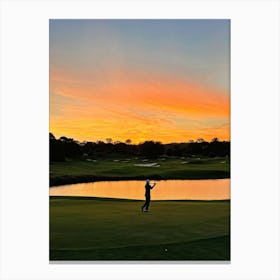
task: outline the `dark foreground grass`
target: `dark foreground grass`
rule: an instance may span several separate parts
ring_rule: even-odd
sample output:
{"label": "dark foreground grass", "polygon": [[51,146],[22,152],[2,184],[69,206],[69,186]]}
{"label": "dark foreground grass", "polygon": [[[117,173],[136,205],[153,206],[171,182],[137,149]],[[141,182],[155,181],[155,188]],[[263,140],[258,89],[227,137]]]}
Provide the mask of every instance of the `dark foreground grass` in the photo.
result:
{"label": "dark foreground grass", "polygon": [[152,201],[151,212],[144,213],[140,212],[141,201],[89,198],[80,198],[52,197],[50,201],[50,260],[230,260],[230,201]]}
{"label": "dark foreground grass", "polygon": [[230,177],[230,163],[228,158],[193,158],[189,159],[171,158],[165,158],[165,160],[160,159],[148,161],[158,163],[161,167],[143,167],[135,166],[134,164],[144,163],[138,159],[119,160],[117,163],[112,159],[100,159],[96,162],[80,161],[69,161],[58,163],[54,163],[50,164],[50,186],[77,183],[110,180],[128,180],[137,179],[142,180],[148,178],[155,180],[178,179],[221,179]]}

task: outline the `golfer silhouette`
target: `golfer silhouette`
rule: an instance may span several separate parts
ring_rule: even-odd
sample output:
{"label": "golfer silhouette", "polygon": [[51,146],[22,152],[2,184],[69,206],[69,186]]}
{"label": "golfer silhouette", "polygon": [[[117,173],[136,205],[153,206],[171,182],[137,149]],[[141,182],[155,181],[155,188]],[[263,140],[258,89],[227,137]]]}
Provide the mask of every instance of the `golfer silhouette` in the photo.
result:
{"label": "golfer silhouette", "polygon": [[142,213],[144,210],[144,212],[148,212],[148,210],[151,198],[151,189],[152,189],[155,187],[156,183],[154,183],[152,187],[150,184],[150,183],[149,179],[146,180],[145,191],[145,197],[146,199],[144,204],[145,205],[141,206]]}

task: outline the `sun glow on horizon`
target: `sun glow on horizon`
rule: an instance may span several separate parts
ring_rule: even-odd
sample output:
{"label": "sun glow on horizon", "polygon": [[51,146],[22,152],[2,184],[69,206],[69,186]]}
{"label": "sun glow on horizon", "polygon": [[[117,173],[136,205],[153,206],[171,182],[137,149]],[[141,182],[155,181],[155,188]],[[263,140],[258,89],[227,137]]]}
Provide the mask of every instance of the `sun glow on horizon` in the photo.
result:
{"label": "sun glow on horizon", "polygon": [[[94,20],[86,24],[81,21],[66,21],[55,20],[50,23],[50,131],[58,138],[62,136],[70,137],[79,141],[104,141],[108,138],[118,141],[125,142],[128,138],[135,144],[148,140],[159,141],[163,143],[180,142],[186,142],[202,138],[208,141],[216,137],[227,142],[230,138],[230,110],[229,83],[223,80],[225,69],[229,73],[227,50],[222,58],[216,52],[213,39],[221,35],[221,42],[228,40],[228,33],[224,33],[214,25],[212,33],[213,38],[208,35],[209,27],[200,24],[197,28],[200,33],[201,38],[207,37],[208,47],[204,48],[199,40],[193,49],[184,45],[192,46],[195,38],[188,42],[192,30],[186,25],[190,30],[185,39],[174,35],[185,32],[180,22],[172,25],[170,33],[166,32],[166,24],[171,21],[166,20],[154,27],[154,21],[150,23],[152,30],[147,30],[143,27],[146,33],[137,34],[137,30],[142,30],[142,23],[137,21],[133,22],[131,29],[121,23]],[[171,37],[162,48],[159,48],[166,36]],[[159,32],[152,38],[150,34],[154,28]],[[92,39],[92,34],[96,35],[96,40]],[[159,33],[162,27],[165,33]],[[196,21],[189,24],[196,26]],[[118,29],[118,23],[123,27]]]}

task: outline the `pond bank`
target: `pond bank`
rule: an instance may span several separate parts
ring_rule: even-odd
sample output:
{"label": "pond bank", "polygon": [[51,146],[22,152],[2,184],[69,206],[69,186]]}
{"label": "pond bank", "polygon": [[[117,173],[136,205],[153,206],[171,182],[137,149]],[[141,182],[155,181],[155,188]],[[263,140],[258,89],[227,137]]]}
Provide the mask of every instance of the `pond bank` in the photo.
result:
{"label": "pond bank", "polygon": [[196,159],[187,164],[181,159],[168,159],[159,163],[159,167],[144,167],[134,166],[140,162],[137,160],[131,160],[128,162],[117,162],[113,160],[100,160],[96,162],[80,161],[70,161],[50,164],[50,186],[56,186],[70,184],[103,181],[136,180],[144,180],[148,178],[152,180],[189,179],[189,180],[208,179],[223,179],[230,178],[230,163],[228,158],[210,159],[212,158]]}
{"label": "pond bank", "polygon": [[104,176],[84,175],[78,176],[68,176],[54,177],[50,177],[50,187],[55,186],[65,185],[79,183],[84,183],[104,181],[116,181],[139,180],[145,180],[148,178],[151,180],[177,180],[186,179],[190,180],[217,179],[226,179],[230,177],[228,172],[217,171],[215,172],[203,172],[203,174],[197,173],[199,172],[177,176],[150,175],[132,176],[120,176],[116,177]]}

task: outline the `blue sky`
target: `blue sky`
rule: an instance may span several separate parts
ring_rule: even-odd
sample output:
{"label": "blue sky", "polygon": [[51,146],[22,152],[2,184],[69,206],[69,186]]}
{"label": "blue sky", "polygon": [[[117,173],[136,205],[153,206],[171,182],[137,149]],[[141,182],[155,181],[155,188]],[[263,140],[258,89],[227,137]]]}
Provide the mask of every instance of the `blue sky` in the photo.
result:
{"label": "blue sky", "polygon": [[[74,137],[82,138],[77,125],[72,130],[70,119],[75,123],[101,122],[101,106],[107,119],[114,118],[127,111],[127,118],[141,121],[144,116],[152,116],[162,120],[162,125],[172,121],[176,132],[175,127],[180,128],[180,134],[191,122],[193,127],[195,123],[198,130],[193,135],[203,134],[208,138],[217,133],[215,129],[229,123],[229,107],[230,20],[214,20],[50,20],[50,78],[51,126],[58,135],[69,133]],[[106,127],[104,133],[110,134],[109,126],[114,124],[110,123],[96,127],[99,131]],[[131,131],[123,130],[124,136],[116,133],[115,137],[124,138],[125,134],[132,135]],[[168,133],[158,134],[164,142]],[[186,102],[186,113],[179,105]],[[192,136],[188,135],[182,135],[182,139]],[[222,133],[222,138],[227,138],[226,133]],[[145,109],[153,103],[152,109]],[[159,111],[154,115],[150,110]],[[145,137],[152,138],[147,132]],[[170,106],[174,108],[174,112],[170,111]],[[80,117],[88,112],[87,117]],[[74,120],[75,113],[80,112]],[[86,138],[94,137],[92,133]],[[84,126],[84,130],[88,130],[88,126]],[[139,140],[144,137],[135,137]],[[99,138],[103,137],[101,132]]]}

